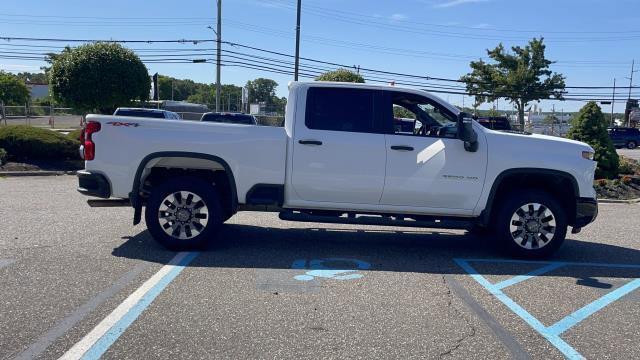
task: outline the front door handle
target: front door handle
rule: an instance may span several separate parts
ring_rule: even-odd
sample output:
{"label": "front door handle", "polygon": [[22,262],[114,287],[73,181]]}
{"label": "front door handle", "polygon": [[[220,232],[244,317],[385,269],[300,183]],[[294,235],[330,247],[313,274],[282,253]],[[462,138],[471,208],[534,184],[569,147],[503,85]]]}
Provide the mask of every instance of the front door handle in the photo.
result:
{"label": "front door handle", "polygon": [[414,148],[410,146],[398,145],[393,145],[395,146],[391,146],[392,151],[393,150],[402,151],[413,151],[414,149]]}
{"label": "front door handle", "polygon": [[322,145],[322,141],[314,140],[299,140],[299,144],[308,145],[315,145],[317,146]]}

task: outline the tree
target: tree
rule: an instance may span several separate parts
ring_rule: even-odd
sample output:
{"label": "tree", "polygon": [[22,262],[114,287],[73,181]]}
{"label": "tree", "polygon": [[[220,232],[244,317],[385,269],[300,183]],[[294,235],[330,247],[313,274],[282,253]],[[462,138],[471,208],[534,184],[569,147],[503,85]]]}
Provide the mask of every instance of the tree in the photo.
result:
{"label": "tree", "polygon": [[42,84],[48,84],[48,79],[45,73],[36,73],[22,72],[15,75],[26,83],[27,82]]}
{"label": "tree", "polygon": [[129,104],[134,100],[148,100],[150,90],[150,79],[147,69],[136,54],[118,44],[112,43],[96,43],[84,45],[64,51],[53,58],[53,62],[49,72],[51,90],[55,100],[84,111],[106,113],[111,113],[117,107]]}
{"label": "tree", "polygon": [[6,105],[24,105],[28,100],[30,96],[29,90],[23,81],[15,75],[0,71],[0,102],[2,102]]}
{"label": "tree", "polygon": [[327,81],[344,82],[365,83],[364,78],[360,75],[354,72],[344,68],[340,68],[334,71],[329,71],[322,74],[315,79],[317,81]]}
{"label": "tree", "polygon": [[533,38],[526,47],[515,46],[511,48],[512,53],[508,53],[501,43],[494,50],[486,50],[493,63],[486,63],[482,60],[470,62],[472,71],[460,79],[466,83],[467,92],[476,97],[477,101],[484,102],[492,102],[500,98],[505,98],[514,104],[518,112],[519,125],[524,126],[524,115],[526,106],[529,102],[552,98],[561,99],[565,88],[564,77],[560,74],[554,73],[549,70],[549,66],[554,62],[545,59],[545,46],[542,39]]}
{"label": "tree", "polygon": [[246,87],[249,93],[249,103],[253,103],[264,102],[268,104],[273,103],[273,99],[275,96],[275,90],[279,83],[271,79],[262,78],[258,78],[247,82]]}
{"label": "tree", "polygon": [[405,108],[401,106],[393,105],[393,110],[394,118],[404,118],[415,119],[415,114]]}
{"label": "tree", "polygon": [[582,108],[572,122],[572,126],[567,134],[568,138],[584,142],[590,145],[595,151],[595,155],[594,160],[597,161],[596,178],[612,178],[618,175],[619,157],[609,136],[607,130],[608,123],[596,102],[590,101]]}

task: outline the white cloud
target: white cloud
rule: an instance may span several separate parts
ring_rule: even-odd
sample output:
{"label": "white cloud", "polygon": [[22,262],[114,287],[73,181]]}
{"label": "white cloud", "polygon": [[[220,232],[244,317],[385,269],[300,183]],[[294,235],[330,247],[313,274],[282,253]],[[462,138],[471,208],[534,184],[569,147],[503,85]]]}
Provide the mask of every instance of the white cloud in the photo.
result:
{"label": "white cloud", "polygon": [[491,25],[487,23],[481,23],[474,25],[471,27],[479,29],[483,29],[491,27]]}
{"label": "white cloud", "polygon": [[487,2],[490,0],[447,0],[447,1],[439,3],[434,5],[434,8],[447,8],[466,4],[473,3]]}
{"label": "white cloud", "polygon": [[396,14],[392,14],[389,18],[390,20],[395,21],[399,21],[406,20],[407,18],[407,16],[403,14],[397,13]]}

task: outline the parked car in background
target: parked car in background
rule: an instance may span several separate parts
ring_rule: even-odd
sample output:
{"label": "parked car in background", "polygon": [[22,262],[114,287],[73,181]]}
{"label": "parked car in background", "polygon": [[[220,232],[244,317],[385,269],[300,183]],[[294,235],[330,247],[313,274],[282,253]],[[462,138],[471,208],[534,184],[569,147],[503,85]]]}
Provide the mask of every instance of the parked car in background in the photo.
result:
{"label": "parked car in background", "polygon": [[640,129],[635,128],[619,127],[615,127],[613,128],[609,128],[608,131],[609,135],[613,142],[614,146],[619,147],[626,147],[630,149],[636,148],[640,142]]}
{"label": "parked car in background", "polygon": [[202,115],[200,120],[207,122],[229,123],[251,125],[257,125],[257,119],[252,115],[245,114],[241,113],[232,113],[214,112],[210,112]]}
{"label": "parked car in background", "polygon": [[479,124],[489,129],[496,130],[512,130],[509,120],[505,117],[479,117],[477,120]]}
{"label": "parked car in background", "polygon": [[117,108],[113,115],[116,116],[139,117],[150,118],[160,118],[177,120],[181,119],[177,113],[165,110],[156,109],[138,108]]}

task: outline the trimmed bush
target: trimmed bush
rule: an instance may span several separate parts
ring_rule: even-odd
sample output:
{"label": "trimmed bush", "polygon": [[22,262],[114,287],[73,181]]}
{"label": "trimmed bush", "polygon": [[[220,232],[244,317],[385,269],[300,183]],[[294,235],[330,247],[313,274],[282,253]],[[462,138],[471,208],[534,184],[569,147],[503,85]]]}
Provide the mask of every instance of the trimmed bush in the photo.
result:
{"label": "trimmed bush", "polygon": [[613,178],[618,175],[619,161],[619,157],[609,136],[607,130],[608,123],[605,119],[600,108],[595,102],[591,101],[586,104],[579,112],[572,122],[572,126],[567,135],[568,138],[584,142],[590,145],[595,151],[595,161],[597,161],[596,178]]}
{"label": "trimmed bush", "polygon": [[9,154],[11,158],[19,160],[30,160],[45,159],[56,160],[77,159],[79,156],[78,152],[79,140],[70,140],[66,136],[50,130],[22,125],[13,125],[9,126],[0,127],[0,148],[4,148]]}
{"label": "trimmed bush", "polygon": [[0,148],[0,166],[4,165],[6,163],[7,159],[7,152],[2,148]]}
{"label": "trimmed bush", "polygon": [[80,134],[82,129],[77,129],[70,132],[66,135],[67,139],[74,141],[79,141]]}
{"label": "trimmed bush", "polygon": [[626,185],[630,185],[632,183],[633,179],[631,176],[627,175],[625,175],[622,179],[622,183]]}

